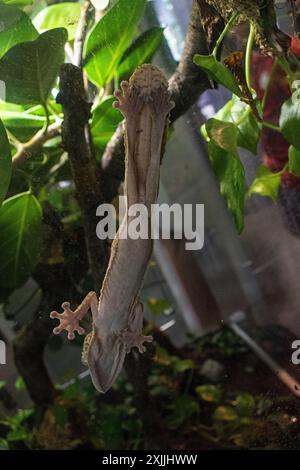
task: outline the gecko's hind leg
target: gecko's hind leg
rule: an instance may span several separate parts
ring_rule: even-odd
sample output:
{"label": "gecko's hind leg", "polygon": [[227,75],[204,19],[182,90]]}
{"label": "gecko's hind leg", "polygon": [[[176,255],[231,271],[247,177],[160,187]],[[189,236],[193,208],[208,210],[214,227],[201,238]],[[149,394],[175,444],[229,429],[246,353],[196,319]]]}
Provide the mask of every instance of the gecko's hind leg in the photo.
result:
{"label": "gecko's hind leg", "polygon": [[94,320],[97,313],[97,296],[95,292],[90,292],[85,298],[75,311],[71,310],[69,301],[62,304],[63,312],[61,314],[56,311],[52,311],[49,316],[53,319],[58,319],[60,323],[57,327],[53,329],[53,333],[57,335],[61,333],[65,329],[68,333],[68,339],[72,341],[75,337],[75,331],[80,335],[84,334],[85,330],[80,326],[79,321],[85,316],[89,309],[91,309]]}
{"label": "gecko's hind leg", "polygon": [[144,343],[149,343],[153,341],[153,336],[148,336],[142,335],[143,317],[143,304],[138,300],[134,305],[130,324],[127,329],[120,333],[119,339],[125,347],[127,354],[133,347],[137,347],[140,353],[144,353],[146,350]]}

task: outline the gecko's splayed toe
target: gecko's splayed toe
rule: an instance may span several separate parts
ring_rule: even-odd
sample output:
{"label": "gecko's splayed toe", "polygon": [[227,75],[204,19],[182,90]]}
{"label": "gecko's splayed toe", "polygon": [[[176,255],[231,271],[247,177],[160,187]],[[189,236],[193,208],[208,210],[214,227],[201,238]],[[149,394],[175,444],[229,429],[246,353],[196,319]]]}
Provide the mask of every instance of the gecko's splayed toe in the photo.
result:
{"label": "gecko's splayed toe", "polygon": [[65,329],[68,333],[68,339],[72,341],[75,337],[75,331],[80,335],[85,334],[85,329],[80,326],[76,312],[73,312],[70,308],[70,303],[65,301],[62,305],[63,311],[61,314],[56,311],[52,311],[50,314],[50,319],[59,319],[59,325],[52,330],[55,335],[60,334]]}
{"label": "gecko's splayed toe", "polygon": [[129,353],[130,352],[132,348],[136,347],[139,351],[140,353],[144,353],[146,351],[146,347],[143,343],[150,343],[154,340],[152,336],[145,336],[141,334],[127,330],[126,330],[122,332],[120,336],[120,340],[123,344],[127,353]]}

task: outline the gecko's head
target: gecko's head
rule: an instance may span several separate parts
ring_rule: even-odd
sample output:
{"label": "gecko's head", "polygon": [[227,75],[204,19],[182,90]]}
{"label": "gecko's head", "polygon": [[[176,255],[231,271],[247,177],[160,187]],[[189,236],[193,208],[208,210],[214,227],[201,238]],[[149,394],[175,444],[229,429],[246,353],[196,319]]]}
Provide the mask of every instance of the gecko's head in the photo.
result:
{"label": "gecko's head", "polygon": [[89,346],[86,356],[86,362],[89,368],[93,384],[98,391],[105,394],[112,386],[121,372],[124,363],[126,352],[124,345],[119,341],[115,335],[111,334],[107,335],[104,345],[98,338],[98,335],[94,334]]}
{"label": "gecko's head", "polygon": [[131,91],[131,96],[137,95],[139,101],[145,103],[149,103],[157,115],[163,115],[167,116],[170,111],[172,110],[175,105],[171,99],[168,89],[168,81],[160,69],[156,66],[152,64],[143,64],[135,70],[129,81],[129,88]]}
{"label": "gecko's head", "polygon": [[168,88],[168,82],[161,70],[156,66],[152,64],[143,64],[137,68],[131,77],[129,83],[130,87],[134,87],[139,90],[141,95],[150,95],[157,91],[162,89],[167,90]]}

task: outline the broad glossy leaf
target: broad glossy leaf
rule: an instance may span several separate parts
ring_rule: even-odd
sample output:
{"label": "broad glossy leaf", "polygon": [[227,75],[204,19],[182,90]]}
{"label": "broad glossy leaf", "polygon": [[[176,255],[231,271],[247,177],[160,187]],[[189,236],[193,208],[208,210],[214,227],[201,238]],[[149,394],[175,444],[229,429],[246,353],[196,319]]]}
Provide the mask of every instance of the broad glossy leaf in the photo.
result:
{"label": "broad glossy leaf", "polygon": [[38,258],[40,237],[40,232],[42,217],[42,212],[40,204],[34,196],[28,193],[23,193],[8,199],[4,202],[0,209],[0,286],[8,288],[16,288],[23,284],[32,272],[36,264]]}
{"label": "broad glossy leaf", "polygon": [[84,66],[90,80],[98,86],[102,87],[111,80],[116,72],[118,64],[122,58],[124,53],[130,44],[135,33],[138,24],[143,14],[147,0],[119,0],[99,21],[92,30],[86,42]]}
{"label": "broad glossy leaf", "polygon": [[[5,126],[19,141],[24,142],[28,141],[34,134],[44,126],[46,122],[45,111],[41,105],[36,105],[31,107],[16,105],[18,104],[12,103],[0,102],[0,116]],[[54,118],[51,114],[49,117],[50,122],[54,122]],[[51,102],[51,111],[56,104]],[[55,110],[56,114],[59,114],[59,109]]]}
{"label": "broad glossy leaf", "polygon": [[[231,112],[232,122],[235,123],[238,129],[238,139],[237,141],[238,147],[244,148],[246,149],[255,155],[257,155],[257,149],[261,134],[262,126],[257,120],[252,111],[249,105],[242,101],[237,97],[233,94],[232,101],[232,105]],[[257,109],[260,111],[261,106],[258,100],[256,100]]]}
{"label": "broad glossy leaf", "polygon": [[290,146],[289,151],[289,155],[288,170],[294,175],[298,177],[300,177],[300,150],[293,146]]}
{"label": "broad glossy leaf", "polygon": [[280,184],[282,172],[274,173],[265,166],[260,166],[257,171],[257,174],[255,179],[251,185],[248,192],[248,196],[251,196],[253,194],[257,194],[261,196],[270,197],[273,201],[277,200]]}
{"label": "broad glossy leaf", "polygon": [[14,7],[7,5],[0,4],[0,58],[12,47],[17,44],[22,42],[31,41],[37,38],[38,34],[31,21],[28,15],[22,11]]}
{"label": "broad glossy leaf", "polygon": [[158,27],[154,27],[141,34],[125,52],[123,57],[118,67],[117,74],[119,80],[128,79],[130,76],[139,65],[150,62],[162,42],[164,28]]}
{"label": "broad glossy leaf", "polygon": [[46,117],[35,115],[25,111],[21,112],[11,111],[2,111],[0,106],[0,116],[5,126],[19,141],[24,142],[28,141],[38,130],[42,128],[46,121]]}
{"label": "broad glossy leaf", "polygon": [[215,81],[228,89],[233,93],[238,96],[242,96],[242,93],[237,82],[235,78],[228,68],[216,59],[214,55],[200,55],[198,54],[194,56],[194,63],[207,73],[210,79]]}
{"label": "broad glossy leaf", "polygon": [[208,136],[211,139],[220,147],[224,150],[236,154],[237,152],[237,127],[233,124],[229,122],[222,121],[212,118],[207,121],[205,125]]}
{"label": "broad glossy leaf", "polygon": [[123,119],[122,113],[116,109],[112,107],[112,103],[116,101],[116,97],[110,97],[105,100],[98,106],[94,110],[92,116],[91,132],[92,132],[93,141],[98,153],[101,155],[103,152],[108,142],[114,133],[118,125]]}
{"label": "broad glossy leaf", "polygon": [[36,40],[16,45],[5,54],[0,60],[0,80],[4,81],[6,88],[6,100],[13,103],[24,104],[45,103],[58,75],[59,69],[64,60],[64,46],[67,39],[67,31],[62,28],[58,28],[46,32],[40,35]]}
{"label": "broad glossy leaf", "polygon": [[283,135],[288,142],[292,145],[299,149],[300,149],[300,131],[299,133],[300,125],[300,104],[294,103],[292,102],[292,98],[284,103],[281,109],[280,123],[280,127]]}
{"label": "broad glossy leaf", "polygon": [[212,140],[208,144],[209,155],[213,169],[219,181],[221,194],[225,197],[228,208],[233,216],[237,230],[240,234],[244,227],[244,211],[245,189],[245,173],[244,168],[237,153],[232,153],[220,147]]}
{"label": "broad glossy leaf", "polygon": [[1,120],[0,123],[0,205],[6,195],[10,181],[12,168],[11,161],[12,161],[10,147],[6,132],[4,127]]}
{"label": "broad glossy leaf", "polygon": [[0,0],[0,4],[3,4],[10,5],[18,7],[22,7],[33,4],[33,1],[35,0]]}
{"label": "broad glossy leaf", "polygon": [[76,2],[66,2],[52,5],[45,8],[38,13],[33,20],[33,23],[39,32],[41,33],[54,28],[65,27],[68,32],[68,36],[69,40],[73,40],[75,36],[78,22],[80,15],[80,3]]}
{"label": "broad glossy leaf", "polygon": [[[224,107],[219,110],[214,117],[215,119],[235,124],[237,128],[237,146],[246,149],[255,155],[257,155],[257,147],[260,139],[261,131],[261,124],[258,123],[249,105],[243,102],[237,97],[233,95],[232,99],[226,103]],[[206,140],[208,138],[206,129],[204,124],[202,127],[202,133]]]}

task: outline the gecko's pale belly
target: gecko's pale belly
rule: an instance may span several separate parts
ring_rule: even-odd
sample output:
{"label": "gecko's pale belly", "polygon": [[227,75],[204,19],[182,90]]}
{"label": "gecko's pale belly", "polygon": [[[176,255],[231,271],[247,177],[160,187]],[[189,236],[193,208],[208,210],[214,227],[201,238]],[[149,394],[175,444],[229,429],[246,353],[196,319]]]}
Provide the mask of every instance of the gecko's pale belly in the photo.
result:
{"label": "gecko's pale belly", "polygon": [[[120,331],[128,326],[128,319],[133,303],[139,294],[141,283],[148,265],[149,260],[152,252],[152,240],[134,240],[129,239],[125,240],[119,240],[119,255],[115,264],[113,264],[107,278],[106,288],[110,289],[110,283],[113,282],[115,287],[116,277],[120,280],[118,290],[114,289],[114,297],[104,294],[99,305],[99,318],[106,319],[106,326],[109,325],[114,330]],[[124,284],[124,277],[131,281]],[[130,258],[131,262],[127,262]]]}

